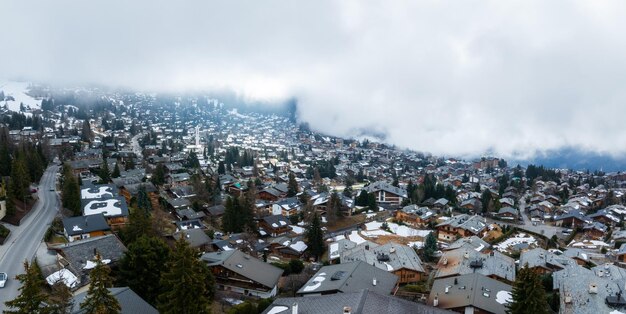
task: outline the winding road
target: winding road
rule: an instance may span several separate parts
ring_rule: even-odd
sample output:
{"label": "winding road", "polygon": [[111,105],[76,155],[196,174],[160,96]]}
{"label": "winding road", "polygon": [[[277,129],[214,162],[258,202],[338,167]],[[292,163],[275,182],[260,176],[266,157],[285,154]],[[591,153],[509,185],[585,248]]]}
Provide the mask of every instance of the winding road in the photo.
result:
{"label": "winding road", "polygon": [[0,289],[0,310],[6,310],[5,302],[13,299],[18,295],[20,286],[19,281],[15,280],[15,275],[24,273],[23,264],[24,260],[32,260],[34,257],[46,231],[57,213],[60,206],[60,202],[56,191],[50,191],[56,189],[56,179],[59,168],[56,164],[47,168],[40,181],[38,192],[39,199],[27,217],[23,220],[21,225],[17,227],[7,226],[11,231],[11,234],[4,245],[0,246],[0,272],[6,272],[9,277],[5,287]]}

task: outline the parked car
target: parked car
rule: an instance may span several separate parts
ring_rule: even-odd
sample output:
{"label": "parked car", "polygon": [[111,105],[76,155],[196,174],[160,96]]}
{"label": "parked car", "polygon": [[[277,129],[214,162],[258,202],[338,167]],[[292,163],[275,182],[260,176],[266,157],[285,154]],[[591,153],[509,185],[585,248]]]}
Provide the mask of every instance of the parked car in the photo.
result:
{"label": "parked car", "polygon": [[8,277],[7,273],[1,272],[0,273],[0,288],[4,288],[5,285],[8,279]]}

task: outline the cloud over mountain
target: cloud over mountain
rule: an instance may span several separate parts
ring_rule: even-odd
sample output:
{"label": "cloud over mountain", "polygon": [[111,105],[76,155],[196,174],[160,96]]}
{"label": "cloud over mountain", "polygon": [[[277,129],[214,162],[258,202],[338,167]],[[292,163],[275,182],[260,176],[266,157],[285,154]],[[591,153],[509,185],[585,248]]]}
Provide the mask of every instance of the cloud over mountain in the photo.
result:
{"label": "cloud over mountain", "polygon": [[626,152],[626,128],[622,119],[626,114],[626,41],[623,31],[626,27],[625,3],[617,1],[312,1],[215,2],[198,0],[182,1],[143,0],[37,1],[5,1],[0,4],[2,49],[0,53],[0,76],[67,84],[91,83],[156,90],[211,89],[233,89],[245,98],[274,100],[298,98],[299,118],[309,122],[311,127],[331,134],[350,136],[369,130],[386,135],[386,140],[399,146],[446,155],[478,155],[489,152],[508,157],[525,158],[539,152],[568,147],[620,156]]}

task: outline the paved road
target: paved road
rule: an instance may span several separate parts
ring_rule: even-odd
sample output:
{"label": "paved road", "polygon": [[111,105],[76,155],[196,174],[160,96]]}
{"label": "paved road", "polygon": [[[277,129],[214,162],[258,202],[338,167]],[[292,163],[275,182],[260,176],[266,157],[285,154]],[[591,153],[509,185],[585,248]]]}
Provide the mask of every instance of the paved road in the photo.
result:
{"label": "paved road", "polygon": [[50,189],[55,189],[56,175],[59,169],[59,166],[50,166],[45,172],[40,182],[38,193],[39,200],[33,208],[33,210],[19,227],[11,228],[12,231],[7,243],[0,247],[0,272],[6,272],[10,278],[7,282],[5,287],[0,289],[0,310],[6,309],[4,302],[14,299],[18,294],[20,283],[14,279],[17,274],[24,273],[23,266],[23,260],[30,260],[34,257],[46,231],[57,213],[60,203],[56,192],[50,191]]}

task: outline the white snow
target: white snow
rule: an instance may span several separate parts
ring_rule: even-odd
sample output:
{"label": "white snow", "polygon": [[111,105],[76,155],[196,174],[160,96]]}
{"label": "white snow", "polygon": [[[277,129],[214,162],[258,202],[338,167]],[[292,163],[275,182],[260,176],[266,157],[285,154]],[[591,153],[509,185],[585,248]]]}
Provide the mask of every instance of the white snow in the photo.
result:
{"label": "white snow", "polygon": [[388,235],[392,234],[384,230],[373,230],[371,231],[363,231],[362,234],[367,237],[372,237],[374,238],[378,236],[384,235]]}
{"label": "white snow", "polygon": [[[23,82],[0,82],[0,91],[3,91],[6,97],[10,96],[14,98],[14,100],[0,101],[0,106],[6,105],[9,110],[16,112],[20,112],[20,104],[23,103],[26,108],[35,109],[40,109],[42,101],[34,98],[26,94],[28,90],[29,83]],[[29,112],[23,112],[27,116],[33,115]]]}
{"label": "white snow", "polygon": [[58,282],[61,281],[69,288],[73,288],[75,286],[78,279],[73,273],[66,269],[62,269],[58,271],[53,273],[46,278],[47,283],[52,286],[53,285]]}
{"label": "white snow", "polygon": [[303,234],[305,230],[304,228],[294,225],[291,225],[292,231],[293,233],[298,234]]}
{"label": "white snow", "polygon": [[391,265],[386,262],[384,262],[384,266],[385,264],[387,268],[387,271],[393,271],[394,269]]}
{"label": "white snow", "polygon": [[[96,267],[97,263],[93,261],[90,261],[88,260],[83,268],[84,269],[92,269]],[[112,261],[109,259],[105,259],[101,260],[102,264],[108,264]]]}
{"label": "white snow", "polygon": [[97,192],[93,193],[89,191],[91,189],[87,188],[81,190],[81,198],[84,199],[97,199],[102,198],[106,195],[113,197],[113,193],[108,191],[109,187],[105,186],[100,186]]}
{"label": "white snow", "polygon": [[268,314],[276,314],[280,313],[289,309],[288,307],[284,306],[274,306],[269,312],[268,310]]}
{"label": "white snow", "polygon": [[[115,205],[120,201],[116,199],[107,199],[105,200],[97,200],[91,201],[84,207],[85,215],[104,214],[104,216],[114,216],[121,215],[122,213],[121,207]],[[99,206],[95,208],[92,207],[97,205],[95,204],[102,204],[103,206]]]}
{"label": "white snow", "polygon": [[72,231],[82,231],[83,229],[76,225],[74,225],[72,229]]}
{"label": "white snow", "polygon": [[367,213],[366,216],[366,218],[371,218],[377,215],[375,214],[377,213]]}
{"label": "white snow", "polygon": [[534,244],[536,243],[536,239],[535,238],[531,236],[527,236],[523,233],[519,233],[513,237],[509,238],[495,246],[497,250],[501,251],[505,251],[507,250],[512,246],[524,243],[530,244]]}
{"label": "white snow", "polygon": [[330,259],[334,259],[339,257],[338,251],[339,247],[339,244],[337,243],[331,243],[330,246],[330,250],[329,257]]}
{"label": "white snow", "polygon": [[307,292],[316,290],[316,289],[320,287],[323,281],[325,281],[325,273],[321,273],[321,274],[313,279],[311,285],[308,285],[303,288],[303,291]]}
{"label": "white snow", "polygon": [[349,236],[349,240],[356,243],[357,245],[362,243],[366,242],[366,240],[360,236],[356,230],[355,230],[351,232]]}
{"label": "white snow", "polygon": [[413,241],[408,243],[408,246],[413,247],[417,247],[415,248],[420,249],[424,247],[424,242],[420,241]]}
{"label": "white snow", "polygon": [[498,302],[500,304],[506,304],[511,302],[512,301],[512,297],[511,292],[507,291],[498,291],[496,295],[496,302]]}
{"label": "white snow", "polygon": [[475,250],[479,252],[483,249],[484,249],[484,244],[481,243],[479,247],[475,248]]}
{"label": "white snow", "polygon": [[298,252],[304,252],[307,248],[308,247],[303,241],[299,241],[294,244],[290,245],[291,248]]}

